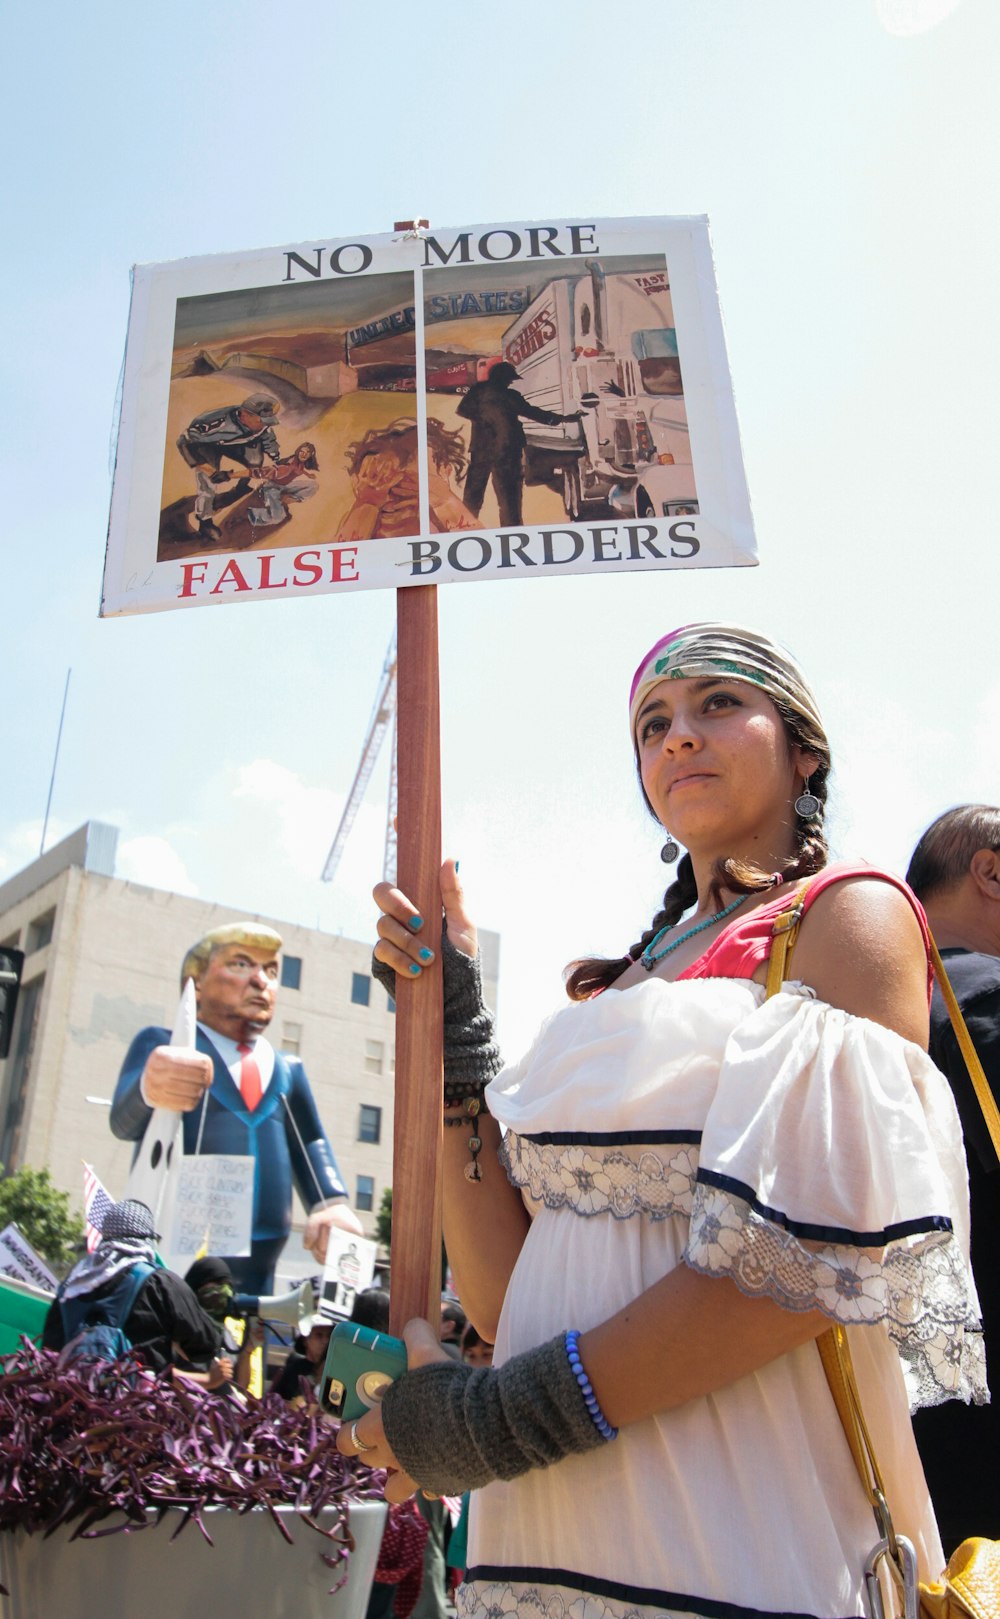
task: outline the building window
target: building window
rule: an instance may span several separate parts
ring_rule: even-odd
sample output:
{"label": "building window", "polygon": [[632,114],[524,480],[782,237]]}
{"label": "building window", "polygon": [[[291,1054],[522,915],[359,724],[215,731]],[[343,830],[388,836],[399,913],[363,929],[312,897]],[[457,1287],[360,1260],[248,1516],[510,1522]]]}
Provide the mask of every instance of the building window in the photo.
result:
{"label": "building window", "polygon": [[370,1000],[371,977],[368,975],[355,972],[352,977],[351,1000],[353,1004],[368,1007]]}
{"label": "building window", "polygon": [[27,932],[26,950],[29,954],[43,948],[49,944],[53,935],[56,914],[54,909],[32,921]]}
{"label": "building window", "polygon": [[384,1067],[384,1043],[376,1040],[366,1040],[365,1047],[364,1068],[366,1073],[382,1075]]}
{"label": "building window", "polygon": [[361,1104],[359,1121],[358,1140],[363,1143],[376,1144],[380,1143],[381,1119],[382,1109],[377,1106]]}
{"label": "building window", "polygon": [[374,1177],[366,1175],[358,1175],[356,1179],[356,1185],[355,1208],[357,1212],[371,1212],[374,1206],[375,1184]]}
{"label": "building window", "polygon": [[387,1008],[390,1013],[395,1013],[396,1009],[396,1004],[395,999],[391,996],[387,996]]}
{"label": "building window", "polygon": [[285,1021],[282,1025],[281,1049],[284,1053],[296,1056],[300,1055],[301,1049],[302,1025],[298,1023]]}
{"label": "building window", "polygon": [[0,949],[11,949],[19,947],[20,939],[20,933],[16,932],[0,942]]}
{"label": "building window", "polygon": [[282,987],[299,990],[301,985],[302,958],[287,954],[282,957],[280,981]]}

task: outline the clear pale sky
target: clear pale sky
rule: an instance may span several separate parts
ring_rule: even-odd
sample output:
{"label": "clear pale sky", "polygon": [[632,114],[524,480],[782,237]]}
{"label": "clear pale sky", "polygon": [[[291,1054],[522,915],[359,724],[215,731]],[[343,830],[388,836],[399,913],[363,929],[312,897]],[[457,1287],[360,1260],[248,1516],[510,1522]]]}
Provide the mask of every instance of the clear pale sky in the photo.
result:
{"label": "clear pale sky", "polygon": [[318,877],[354,772],[394,616],[389,594],[98,621],[113,420],[133,263],[381,231],[417,211],[436,224],[644,214],[709,213],[761,561],[759,569],[490,584],[441,592],[445,830],[481,922],[502,932],[501,1034],[512,1054],[561,996],[561,966],[582,951],[618,953],[640,933],[663,888],[657,828],[642,814],[632,776],[626,710],[630,672],[647,645],[675,624],[720,615],[772,632],[799,654],[827,715],[836,764],[831,825],[836,852],[902,868],[923,825],[955,801],[1000,801],[996,522],[1000,7],[987,0],[658,0],[625,10],[584,0],[345,3],[175,0],[142,9],[124,0],[7,0],[3,297],[0,880],[37,854],[66,669],[73,671],[48,844],[90,817],[121,827],[120,875],[365,939],[373,931],[368,893],[380,864],[386,770],[380,769],[335,884]]}

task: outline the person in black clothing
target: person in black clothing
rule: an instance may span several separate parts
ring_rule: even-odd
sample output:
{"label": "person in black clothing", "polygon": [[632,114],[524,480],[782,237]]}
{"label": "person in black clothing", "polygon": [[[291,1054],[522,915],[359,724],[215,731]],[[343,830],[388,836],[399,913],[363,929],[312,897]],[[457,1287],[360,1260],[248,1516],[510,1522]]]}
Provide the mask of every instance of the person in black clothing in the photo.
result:
{"label": "person in black clothing", "polygon": [[[265,1341],[265,1328],[259,1320],[240,1316],[238,1311],[230,1312],[237,1294],[232,1273],[224,1258],[209,1255],[194,1261],[185,1274],[184,1281],[194,1294],[202,1308],[219,1329],[222,1337],[222,1353],[219,1361],[205,1371],[197,1367],[181,1366],[181,1370],[210,1387],[217,1387],[221,1381],[232,1381],[237,1388],[260,1395],[262,1378],[261,1367],[254,1363],[255,1352]],[[216,1372],[221,1367],[221,1378]]]}
{"label": "person in black clothing", "polygon": [[503,527],[522,523],[523,455],[526,442],[521,417],[546,425],[556,425],[583,420],[582,410],[565,416],[534,406],[510,385],[520,379],[515,367],[507,362],[499,362],[492,367],[485,381],[474,384],[458,405],[456,413],[472,423],[469,468],[464,485],[463,500],[469,511],[478,517],[490,476],[499,504],[499,521]]}
{"label": "person in black clothing", "polygon": [[59,1352],[76,1332],[67,1332],[63,1304],[69,1306],[72,1316],[81,1316],[80,1327],[101,1316],[100,1304],[121,1288],[124,1278],[139,1265],[152,1267],[124,1320],[110,1323],[121,1328],[144,1366],[157,1373],[176,1362],[175,1344],[190,1363],[210,1363],[219,1355],[222,1334],[180,1277],[160,1266],[152,1244],[158,1239],[151,1211],[143,1203],[128,1198],[113,1206],[104,1217],[99,1246],[76,1264],[60,1288],[43,1325],[42,1347]]}
{"label": "person in black clothing", "polygon": [[[1000,807],[966,804],[941,815],[923,834],[911,859],[906,879],[923,904],[957,998],[995,1098],[1000,1102]],[[1000,1476],[994,1463],[1000,1450],[1000,1398],[989,1406],[969,1407],[953,1402],[915,1414],[914,1430],[947,1555],[970,1534],[1000,1539]],[[970,1181],[972,1267],[981,1305],[989,1383],[1000,1373],[1000,1166],[939,989],[935,988],[931,1011],[930,1055],[951,1083],[965,1135]]]}

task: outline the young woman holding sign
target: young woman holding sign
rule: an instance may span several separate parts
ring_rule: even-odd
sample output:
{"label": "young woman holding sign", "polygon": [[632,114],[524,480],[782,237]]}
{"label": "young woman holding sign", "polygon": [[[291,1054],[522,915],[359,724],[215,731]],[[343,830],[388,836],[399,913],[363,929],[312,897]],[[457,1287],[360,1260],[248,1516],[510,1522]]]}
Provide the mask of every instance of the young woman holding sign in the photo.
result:
{"label": "young woman holding sign", "polygon": [[[904,885],[879,871],[826,866],[822,827],[830,753],[814,698],[790,656],[762,636],[729,625],[703,623],[672,632],[642,659],[631,688],[630,721],[644,798],[668,834],[665,859],[687,850],[651,926],[621,959],[576,962],[567,982],[572,1003],[544,1024],[528,1055],[483,1084],[499,1065],[479,997],[474,934],[451,863],[444,865],[446,1081],[445,1130],[447,1248],[464,1306],[479,1332],[497,1343],[492,1370],[445,1365],[429,1325],[407,1328],[410,1369],[373,1412],[342,1432],[342,1448],[397,1471],[389,1492],[475,1490],[462,1616],[524,1614],[533,1619],[644,1619],[653,1615],[838,1618],[862,1613],[863,1564],[876,1536],[814,1342],[834,1321],[845,1325],[897,1528],[915,1543],[922,1577],[936,1577],[943,1558],[910,1427],[907,1404],[985,1397],[976,1302],[967,1260],[967,1211],[961,1135],[949,1088],[928,1060],[928,938],[922,913]],[[420,923],[403,894],[380,884],[379,962],[415,977],[421,964]],[[798,895],[803,910],[793,969],[770,997],[764,988],[775,920]]]}

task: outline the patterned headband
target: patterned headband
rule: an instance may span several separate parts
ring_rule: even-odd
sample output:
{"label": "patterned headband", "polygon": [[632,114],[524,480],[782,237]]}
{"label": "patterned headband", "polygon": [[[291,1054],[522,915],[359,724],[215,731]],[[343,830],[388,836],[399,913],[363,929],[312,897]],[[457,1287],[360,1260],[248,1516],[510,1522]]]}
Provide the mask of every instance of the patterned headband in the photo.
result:
{"label": "patterned headband", "polygon": [[764,636],[738,626],[720,623],[700,623],[680,627],[659,640],[641,661],[633,679],[630,696],[630,727],[634,739],[637,714],[649,691],[665,679],[726,677],[752,684],[772,699],[783,702],[825,740],[825,730],[815,699],[795,662],[785,650]]}

